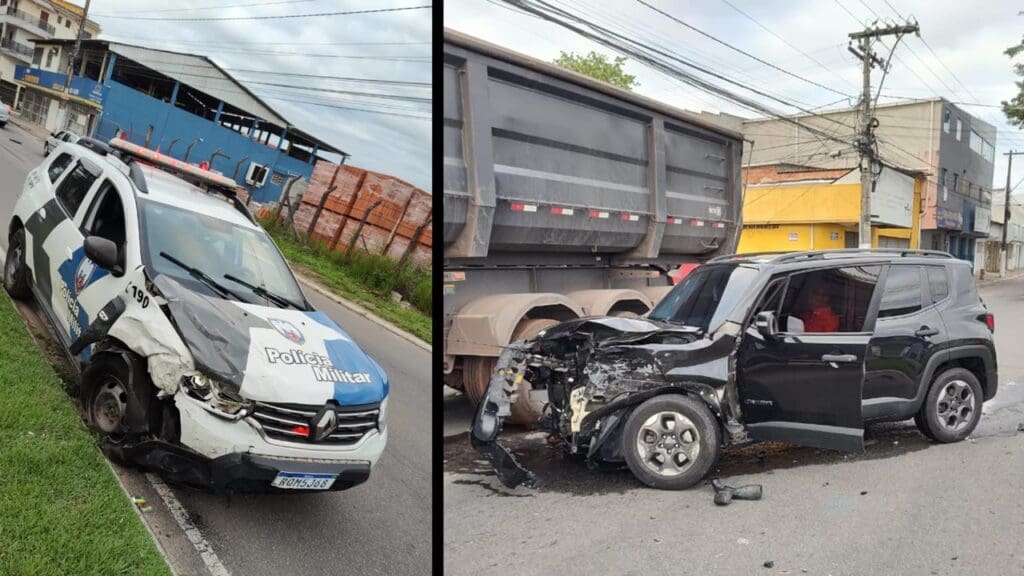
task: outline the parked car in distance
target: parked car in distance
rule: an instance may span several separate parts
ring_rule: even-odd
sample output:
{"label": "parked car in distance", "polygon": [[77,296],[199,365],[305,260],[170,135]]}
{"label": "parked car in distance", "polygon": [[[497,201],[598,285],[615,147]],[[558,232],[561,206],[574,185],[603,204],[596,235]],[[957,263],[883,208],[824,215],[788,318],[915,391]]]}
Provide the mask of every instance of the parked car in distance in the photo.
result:
{"label": "parked car in distance", "polygon": [[73,132],[66,130],[60,130],[49,135],[44,143],[44,156],[48,156],[50,152],[59,146],[62,142],[77,143],[81,137]]}
{"label": "parked car in distance", "polygon": [[717,257],[690,272],[644,319],[606,317],[580,318],[550,327],[531,340],[514,344],[502,353],[474,422],[471,441],[495,466],[505,485],[531,485],[535,480],[497,440],[503,417],[509,413],[511,382],[527,381],[531,396],[547,397],[543,426],[561,438],[564,448],[596,465],[623,463],[644,483],[655,488],[680,489],[697,484],[715,464],[721,447],[757,441],[777,441],[841,451],[863,451],[864,423],[913,419],[922,433],[937,442],[956,442],[969,436],[981,418],[983,402],[997,394],[994,318],[978,295],[969,263],[935,250],[855,249],[774,254],[748,254]]}
{"label": "parked car in distance", "polygon": [[10,120],[11,109],[9,105],[0,100],[0,128],[5,128],[7,124]]}

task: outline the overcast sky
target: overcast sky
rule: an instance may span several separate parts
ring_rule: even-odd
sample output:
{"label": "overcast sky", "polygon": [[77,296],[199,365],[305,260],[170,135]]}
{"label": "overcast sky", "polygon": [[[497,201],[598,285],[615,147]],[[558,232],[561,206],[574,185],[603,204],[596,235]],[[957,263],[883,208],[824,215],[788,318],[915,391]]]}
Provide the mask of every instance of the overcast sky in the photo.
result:
{"label": "overcast sky", "polygon": [[[224,68],[258,69],[325,76],[354,77],[431,83],[431,9],[423,9],[400,12],[306,18],[194,22],[135,19],[131,18],[214,18],[318,13],[429,5],[429,0],[221,0],[92,0],[89,17],[102,27],[101,38],[208,56]],[[247,84],[248,88],[297,127],[349,153],[352,165],[394,175],[430,192],[431,188],[431,127],[429,103],[370,98]],[[295,86],[398,94],[430,98],[431,88],[385,87],[348,82],[232,72],[237,79],[291,84]],[[419,119],[289,102],[273,98],[325,102],[333,105],[377,110],[423,117]],[[262,52],[292,52],[300,54],[251,54],[252,49]],[[308,54],[351,56],[358,58],[315,57]],[[403,58],[400,62],[381,58]],[[81,6],[85,0],[73,0]]]}
{"label": "overcast sky", "polygon": [[[920,25],[921,38],[907,37],[898,45],[890,74],[884,82],[882,103],[899,101],[884,95],[921,98],[939,95],[958,103],[994,105],[1016,93],[1012,63],[1001,51],[1019,42],[1024,32],[1024,16],[1017,15],[1023,4],[1001,0],[974,2],[939,0],[810,0],[795,1],[715,0],[686,1],[646,0],[650,4],[706,32],[789,71],[854,97],[861,90],[861,64],[847,49],[847,34],[864,27],[857,22],[897,18],[893,8],[904,17],[915,16]],[[636,39],[640,33],[666,52],[675,52],[728,76],[804,104],[806,108],[839,106],[840,95],[772,69],[692,31],[633,0],[547,0],[552,4]],[[556,25],[483,0],[445,0],[444,25],[549,62],[563,51],[613,53],[604,47]],[[753,113],[684,84],[631,60],[625,68],[642,83],[634,91],[685,109],[733,113],[751,117]],[[1007,124],[999,108],[961,104],[963,109],[998,127],[993,188],[1005,186],[1007,160],[1002,154],[1010,149],[1024,150],[1024,134]],[[1013,184],[1024,177],[1024,158],[1017,157],[1014,165]],[[798,111],[755,97],[788,114]],[[729,3],[754,19],[756,23],[731,7]],[[788,41],[792,47],[769,32],[765,28]]]}

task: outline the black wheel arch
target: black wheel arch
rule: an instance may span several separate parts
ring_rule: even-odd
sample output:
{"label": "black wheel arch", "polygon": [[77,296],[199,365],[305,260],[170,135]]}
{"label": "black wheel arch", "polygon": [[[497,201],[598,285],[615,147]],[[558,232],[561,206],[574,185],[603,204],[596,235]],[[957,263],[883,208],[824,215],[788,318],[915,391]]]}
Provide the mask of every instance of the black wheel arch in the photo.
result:
{"label": "black wheel arch", "polygon": [[933,355],[927,362],[921,377],[921,383],[913,401],[914,412],[919,410],[935,377],[950,368],[964,368],[971,372],[978,380],[983,390],[983,399],[987,401],[995,395],[998,387],[998,375],[994,350],[991,345],[981,344],[970,344],[952,347],[938,354]]}
{"label": "black wheel arch", "polygon": [[[617,461],[624,459],[618,449],[619,444],[617,440],[621,434],[623,424],[628,418],[634,408],[649,399],[657,396],[669,394],[681,394],[692,398],[702,403],[711,411],[719,425],[722,438],[728,438],[727,430],[721,404],[712,385],[695,382],[683,382],[663,385],[641,392],[627,394],[588,414],[581,420],[580,431],[582,435],[593,435],[588,449],[587,458],[592,460],[595,456],[602,460]],[[599,421],[600,429],[594,434]]]}

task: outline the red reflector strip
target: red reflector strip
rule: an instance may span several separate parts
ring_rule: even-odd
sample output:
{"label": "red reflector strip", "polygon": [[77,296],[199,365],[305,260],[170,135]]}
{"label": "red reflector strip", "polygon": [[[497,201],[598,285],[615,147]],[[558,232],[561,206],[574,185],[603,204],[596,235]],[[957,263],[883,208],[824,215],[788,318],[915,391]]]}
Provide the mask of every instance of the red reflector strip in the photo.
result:
{"label": "red reflector strip", "polygon": [[710,225],[714,228],[723,228],[725,227],[725,223],[723,222],[714,222]]}
{"label": "red reflector strip", "polygon": [[511,204],[511,211],[530,212],[537,212],[537,205],[520,203],[515,203],[515,202]]}
{"label": "red reflector strip", "polygon": [[292,432],[304,436],[309,437],[309,428],[305,426],[296,426],[292,428]]}
{"label": "red reflector strip", "polygon": [[679,218],[670,216],[667,219],[667,223],[670,224],[682,224],[683,220]]}
{"label": "red reflector strip", "polygon": [[623,213],[620,218],[624,221],[638,221],[639,219],[639,215],[633,214]]}
{"label": "red reflector strip", "polygon": [[555,207],[551,207],[549,212],[553,215],[557,215],[570,216],[574,214],[573,208]]}
{"label": "red reflector strip", "polygon": [[591,210],[589,213],[589,217],[591,218],[608,219],[611,213],[604,211]]}
{"label": "red reflector strip", "polygon": [[693,219],[689,222],[691,226],[699,227],[703,227],[705,225],[704,221],[695,219]]}

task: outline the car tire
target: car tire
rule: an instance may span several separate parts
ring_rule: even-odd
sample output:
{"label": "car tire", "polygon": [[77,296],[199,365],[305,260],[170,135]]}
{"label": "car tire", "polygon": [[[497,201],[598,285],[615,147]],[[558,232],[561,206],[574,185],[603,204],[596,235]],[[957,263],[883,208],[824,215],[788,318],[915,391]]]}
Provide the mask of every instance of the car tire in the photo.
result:
{"label": "car tire", "polygon": [[48,143],[44,143],[44,149],[43,151],[44,157],[48,156],[50,152],[49,145]]}
{"label": "car tire", "polygon": [[681,394],[666,394],[650,398],[635,408],[626,421],[620,439],[622,452],[629,468],[640,481],[653,488],[669,490],[685,489],[697,484],[712,469],[720,454],[721,435],[717,419],[702,401]]}
{"label": "car tire", "polygon": [[30,273],[25,262],[25,233],[23,228],[16,231],[10,238],[4,268],[4,288],[13,299],[25,301],[31,299],[31,290],[29,282]]}
{"label": "car tire", "polygon": [[972,372],[963,368],[953,368],[944,371],[933,379],[923,405],[915,418],[915,422],[924,434],[937,442],[946,443],[956,442],[964,439],[972,433],[981,418],[983,398],[983,392],[978,380]]}

